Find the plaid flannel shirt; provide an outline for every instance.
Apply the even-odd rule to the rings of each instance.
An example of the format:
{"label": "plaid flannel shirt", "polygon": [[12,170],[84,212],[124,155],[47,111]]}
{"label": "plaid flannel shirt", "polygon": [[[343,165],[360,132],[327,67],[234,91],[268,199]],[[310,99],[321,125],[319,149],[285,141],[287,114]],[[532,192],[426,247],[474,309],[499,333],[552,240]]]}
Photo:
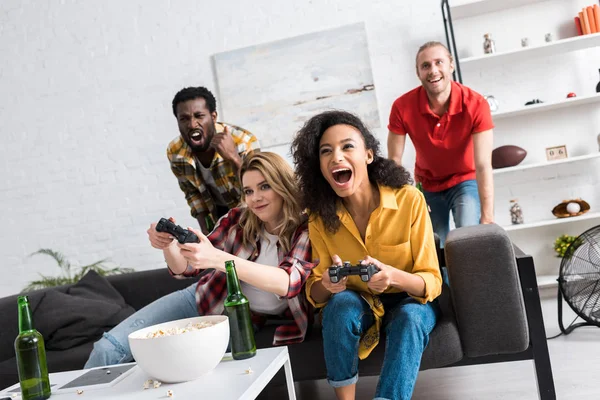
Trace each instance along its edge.
{"label": "plaid flannel shirt", "polygon": [[[177,178],[180,188],[184,192],[186,200],[190,207],[192,216],[197,219],[202,212],[209,212],[215,222],[218,218],[215,202],[209,188],[205,185],[201,172],[196,170],[196,163],[191,149],[180,135],[169,143],[167,150],[167,156],[170,162],[172,172]],[[239,205],[241,197],[241,184],[238,174],[233,168],[232,164],[224,160],[217,151],[209,167],[219,191],[230,209]],[[219,122],[214,125],[217,133],[223,132],[225,127],[229,127],[239,155],[243,161],[246,157],[254,151],[259,151],[259,143],[253,134],[237,126]]]}
{"label": "plaid flannel shirt", "polygon": [[[286,255],[277,243],[279,267],[288,273],[290,280],[288,291],[285,297],[288,302],[288,307],[282,317],[294,322],[278,326],[275,331],[273,345],[282,345],[303,342],[309,325],[312,321],[313,307],[307,301],[304,293],[303,286],[315,264],[312,263],[312,253],[309,239],[307,221],[305,220],[296,231],[293,236],[290,250]],[[255,244],[243,246],[242,241],[243,231],[238,224],[244,208],[233,208],[224,216],[220,219],[212,232],[208,237],[214,247],[226,252],[251,261],[255,261],[260,253],[260,241]],[[224,301],[227,295],[226,274],[215,270],[201,277],[197,286],[196,298],[200,315],[209,315],[222,314],[224,310]],[[194,270],[180,275],[170,274],[177,278],[192,277],[197,276],[202,270]]]}

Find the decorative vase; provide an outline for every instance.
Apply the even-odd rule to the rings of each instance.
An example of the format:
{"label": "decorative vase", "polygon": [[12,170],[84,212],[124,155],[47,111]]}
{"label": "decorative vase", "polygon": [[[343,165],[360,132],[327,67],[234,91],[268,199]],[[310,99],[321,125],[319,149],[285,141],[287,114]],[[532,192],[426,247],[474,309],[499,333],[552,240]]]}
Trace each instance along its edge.
{"label": "decorative vase", "polygon": [[[596,92],[600,93],[600,81],[599,81],[596,87]],[[599,68],[599,72],[600,74],[600,70]]]}
{"label": "decorative vase", "polygon": [[511,223],[514,225],[519,224],[523,224],[524,222],[522,210],[516,199],[512,199],[511,201],[510,199],[511,207],[510,206]]}

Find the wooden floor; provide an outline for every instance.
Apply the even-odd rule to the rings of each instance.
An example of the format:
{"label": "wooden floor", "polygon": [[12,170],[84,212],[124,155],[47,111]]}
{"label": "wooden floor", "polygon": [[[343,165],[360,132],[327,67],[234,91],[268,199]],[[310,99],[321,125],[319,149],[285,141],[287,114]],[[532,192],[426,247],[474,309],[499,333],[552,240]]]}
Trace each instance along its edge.
{"label": "wooden floor", "polygon": [[[419,374],[413,397],[414,400],[531,400],[538,398],[535,374],[532,360],[518,362],[449,368],[424,371]],[[582,327],[567,336],[561,336],[548,342],[558,400],[600,400],[600,329],[595,327]],[[316,400],[335,399],[333,391],[325,380],[295,383],[297,400]],[[555,294],[551,291],[541,293],[544,297],[542,304],[548,337],[558,333]],[[357,388],[357,400],[373,399],[378,377],[365,377],[360,379]],[[287,399],[287,392],[284,387],[274,387],[260,394],[259,400],[274,399],[278,400]],[[564,320],[566,326],[573,319],[572,314],[567,310]]]}

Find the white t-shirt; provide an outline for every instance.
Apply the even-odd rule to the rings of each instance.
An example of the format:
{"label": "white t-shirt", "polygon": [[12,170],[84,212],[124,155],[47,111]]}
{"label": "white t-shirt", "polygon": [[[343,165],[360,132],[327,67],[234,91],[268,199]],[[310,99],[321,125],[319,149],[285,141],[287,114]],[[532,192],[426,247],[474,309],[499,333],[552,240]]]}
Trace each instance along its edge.
{"label": "white t-shirt", "polygon": [[[262,314],[273,315],[280,315],[288,306],[287,299],[280,299],[278,295],[261,290],[249,284],[241,281],[241,288],[244,295],[248,298],[251,310]],[[266,237],[261,239],[260,246],[261,250],[259,255],[255,262],[261,264],[271,266],[278,269],[278,255],[277,248],[278,236],[264,232]]]}

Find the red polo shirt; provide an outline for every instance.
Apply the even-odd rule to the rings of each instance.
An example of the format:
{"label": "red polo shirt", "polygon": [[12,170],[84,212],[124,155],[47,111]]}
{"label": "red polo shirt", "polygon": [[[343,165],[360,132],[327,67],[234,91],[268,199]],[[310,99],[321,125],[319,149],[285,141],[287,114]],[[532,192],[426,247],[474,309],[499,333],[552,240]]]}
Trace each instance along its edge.
{"label": "red polo shirt", "polygon": [[445,190],[467,180],[475,179],[475,164],[474,160],[472,134],[494,129],[489,105],[482,95],[459,83],[452,81],[449,109],[441,118],[431,110],[425,89],[420,86],[401,96],[394,102],[391,110],[388,128],[393,134],[408,134],[416,150],[415,180],[422,183],[424,190],[435,192]]}

